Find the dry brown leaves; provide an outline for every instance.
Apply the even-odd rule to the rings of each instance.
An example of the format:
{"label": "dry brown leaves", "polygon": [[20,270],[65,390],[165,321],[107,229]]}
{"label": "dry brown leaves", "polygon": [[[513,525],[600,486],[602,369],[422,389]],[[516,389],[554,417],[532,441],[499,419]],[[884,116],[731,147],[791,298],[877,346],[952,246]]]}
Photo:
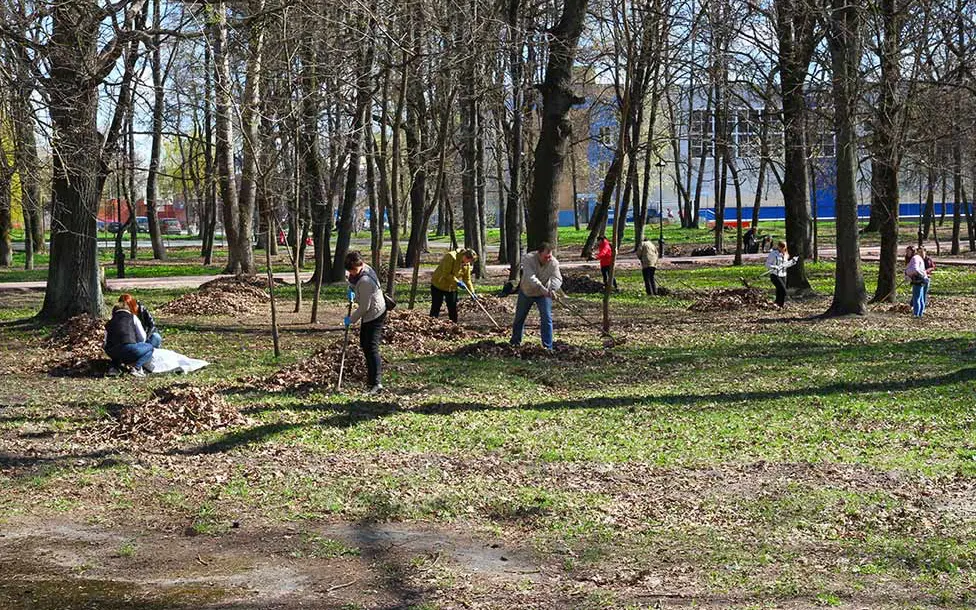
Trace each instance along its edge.
{"label": "dry brown leaves", "polygon": [[45,364],[51,374],[57,376],[93,376],[104,375],[110,364],[103,350],[105,327],[105,320],[83,314],[72,318],[53,331],[46,345],[60,353]]}
{"label": "dry brown leaves", "polygon": [[165,304],[160,311],[166,314],[207,316],[257,313],[264,309],[270,300],[267,290],[268,286],[267,280],[263,278],[231,277],[222,277],[203,284],[196,292],[188,293]]}
{"label": "dry brown leaves", "polygon": [[692,311],[706,312],[713,311],[730,311],[744,308],[761,309],[775,309],[775,305],[769,301],[764,292],[756,288],[743,288],[718,289],[704,292],[688,309]]}
{"label": "dry brown leaves", "polygon": [[243,418],[236,408],[231,405],[213,388],[199,388],[185,382],[154,390],[152,397],[141,405],[125,408],[120,412],[116,423],[105,431],[108,436],[139,441],[157,441],[170,439],[182,435],[217,429],[244,422]]}
{"label": "dry brown leaves", "polygon": [[[512,301],[499,297],[491,295],[478,296],[478,300],[490,314],[504,314],[509,315],[514,314],[515,309],[515,305]],[[460,300],[459,309],[462,312],[466,312],[481,313],[481,308],[470,298]]]}
{"label": "dry brown leaves", "polygon": [[430,355],[444,350],[438,345],[437,341],[453,341],[463,339],[472,335],[469,331],[445,318],[432,318],[428,315],[418,310],[402,310],[398,309],[392,311],[388,314],[383,336],[384,342],[397,348],[419,354]]}
{"label": "dry brown leaves", "polygon": [[[264,380],[257,382],[256,386],[269,391],[307,391],[317,388],[330,388],[336,385],[340,369],[342,350],[342,340],[340,339],[318,350],[305,360],[279,370]],[[367,379],[367,372],[363,355],[357,341],[351,336],[347,347],[343,378],[344,382],[366,383]]]}
{"label": "dry brown leaves", "polygon": [[484,340],[462,346],[452,352],[458,356],[482,359],[492,357],[514,358],[527,360],[545,358],[564,361],[581,362],[601,356],[604,352],[588,349],[578,346],[559,342],[555,342],[553,351],[546,350],[539,344],[514,346],[507,342],[501,342],[490,340]]}
{"label": "dry brown leaves", "polygon": [[595,280],[587,275],[583,274],[573,274],[564,277],[562,285],[562,290],[567,293],[588,294],[594,294],[604,292],[604,284],[600,281]]}

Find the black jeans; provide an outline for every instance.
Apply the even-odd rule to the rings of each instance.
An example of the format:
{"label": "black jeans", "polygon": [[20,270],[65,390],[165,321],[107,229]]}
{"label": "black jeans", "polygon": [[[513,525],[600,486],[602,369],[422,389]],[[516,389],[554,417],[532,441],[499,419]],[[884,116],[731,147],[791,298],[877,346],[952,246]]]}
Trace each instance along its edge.
{"label": "black jeans", "polygon": [[775,302],[780,307],[784,306],[786,298],[786,278],[771,274],[770,278],[776,290]]}
{"label": "black jeans", "polygon": [[646,294],[649,295],[657,295],[655,279],[655,275],[656,267],[643,267],[642,272]]}
{"label": "black jeans", "polygon": [[[603,279],[604,286],[606,287],[608,284],[610,276],[611,267],[608,266],[606,267],[601,266],[601,271]],[[613,282],[613,288],[616,289],[618,288],[616,277],[614,277]]]}
{"label": "black jeans", "polygon": [[435,318],[439,316],[442,303],[446,301],[448,311],[449,319],[455,323],[458,322],[457,304],[458,298],[458,291],[449,292],[442,290],[431,284],[431,303],[430,316]]}
{"label": "black jeans", "polygon": [[360,346],[364,354],[368,373],[368,385],[371,387],[380,383],[381,364],[381,360],[379,348],[382,338],[383,332],[383,328],[387,315],[385,311],[381,316],[369,322],[362,322],[360,329]]}

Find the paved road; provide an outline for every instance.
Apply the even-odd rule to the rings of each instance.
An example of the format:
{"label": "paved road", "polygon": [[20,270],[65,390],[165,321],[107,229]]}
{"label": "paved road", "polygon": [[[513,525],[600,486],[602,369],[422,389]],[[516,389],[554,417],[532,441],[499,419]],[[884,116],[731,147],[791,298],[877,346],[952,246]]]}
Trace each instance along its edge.
{"label": "paved road", "polygon": [[[204,283],[223,276],[216,275],[146,278],[109,279],[106,284],[114,290],[141,289],[195,288]],[[663,257],[661,268],[676,267],[721,265],[730,265],[734,257],[730,254],[698,257]],[[0,291],[20,291],[43,290],[47,284],[44,280],[32,282],[0,282]],[[598,276],[598,263],[594,261],[570,261],[561,262],[561,268],[565,271],[581,271],[594,273]],[[936,257],[934,262],[938,265],[976,267],[976,259],[948,259]],[[879,247],[866,247],[861,250],[862,261],[873,262],[879,260]],[[488,276],[495,278],[506,277],[508,270],[508,265],[487,265]],[[619,268],[636,268],[640,265],[631,253],[625,253],[618,263]],[[744,262],[760,264],[765,260],[766,254],[743,255]],[[294,277],[291,272],[274,274],[276,278],[286,283],[293,283]],[[411,269],[399,269],[396,276],[403,281],[409,281],[412,275]],[[835,255],[835,249],[820,249],[820,256],[825,259],[832,259]],[[433,270],[429,265],[426,269],[421,269],[421,276],[429,276]],[[302,281],[307,281],[311,276],[311,272],[305,272],[301,274]]]}

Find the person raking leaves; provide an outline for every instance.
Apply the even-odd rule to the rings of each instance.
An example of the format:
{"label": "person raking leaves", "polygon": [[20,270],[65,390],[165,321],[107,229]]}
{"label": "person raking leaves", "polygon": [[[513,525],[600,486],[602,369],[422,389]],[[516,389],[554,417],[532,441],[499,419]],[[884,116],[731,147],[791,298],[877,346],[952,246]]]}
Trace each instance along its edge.
{"label": "person raking leaves", "polygon": [[345,257],[344,264],[355,303],[356,309],[344,317],[343,324],[347,329],[361,320],[359,337],[367,368],[368,384],[367,394],[376,394],[383,389],[381,382],[381,360],[379,349],[388,307],[375,270],[365,263],[360,253],[352,250]]}
{"label": "person raking leaves", "polygon": [[538,247],[536,251],[525,255],[522,259],[522,277],[519,287],[516,309],[510,343],[514,346],[520,345],[523,337],[525,321],[533,304],[537,306],[540,316],[540,330],[543,347],[550,351],[554,348],[553,337],[552,302],[562,285],[563,280],[558,263],[552,252],[552,247],[544,241]]}
{"label": "person raking leaves", "polygon": [[430,289],[431,299],[430,317],[438,318],[443,302],[447,305],[449,319],[454,323],[458,323],[458,290],[462,289],[468,292],[475,298],[472,276],[472,266],[477,258],[476,253],[470,247],[446,252],[432,276]]}

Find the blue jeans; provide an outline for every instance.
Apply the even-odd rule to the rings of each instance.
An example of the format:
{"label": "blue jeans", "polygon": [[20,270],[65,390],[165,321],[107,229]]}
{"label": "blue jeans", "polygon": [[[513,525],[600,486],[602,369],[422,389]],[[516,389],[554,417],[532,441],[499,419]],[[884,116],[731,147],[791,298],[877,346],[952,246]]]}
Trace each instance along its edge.
{"label": "blue jeans", "polygon": [[537,306],[540,316],[541,337],[543,346],[547,349],[553,349],[552,299],[548,296],[534,297],[527,296],[520,289],[518,296],[511,341],[513,345],[520,345],[523,337],[525,322],[533,304]]}
{"label": "blue jeans", "polygon": [[154,332],[148,337],[147,342],[155,348],[160,348],[162,341],[162,337],[158,332]]}
{"label": "blue jeans", "polygon": [[133,366],[135,368],[140,368],[151,360],[154,350],[154,346],[151,343],[145,342],[141,343],[136,343],[119,345],[105,351],[112,360],[112,364],[115,368],[119,368],[124,364]]}
{"label": "blue jeans", "polygon": [[929,285],[929,281],[927,278],[922,284],[912,284],[912,297],[911,302],[913,314],[918,317],[923,316],[927,303],[927,294]]}

